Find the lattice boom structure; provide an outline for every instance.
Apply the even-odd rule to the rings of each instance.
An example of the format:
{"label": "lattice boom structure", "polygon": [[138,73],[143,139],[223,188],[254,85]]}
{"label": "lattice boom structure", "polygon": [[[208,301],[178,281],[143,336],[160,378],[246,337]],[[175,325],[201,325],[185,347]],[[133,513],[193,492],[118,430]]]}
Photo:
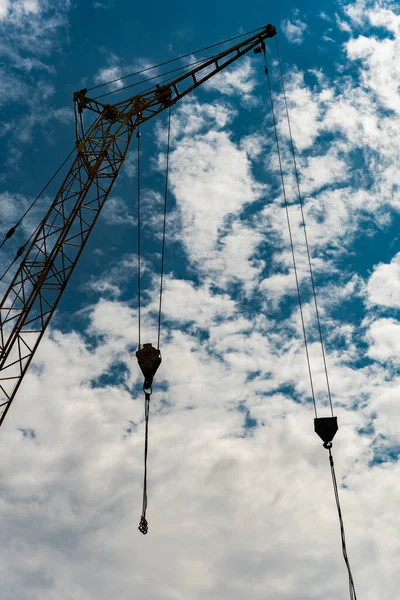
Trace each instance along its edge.
{"label": "lattice boom structure", "polygon": [[0,305],[0,425],[2,424],[43,335],[124,162],[133,133],[140,124],[150,119],[175,103],[252,49],[257,49],[277,33],[275,28],[269,25],[260,32],[204,62],[167,84],[112,105],[102,103],[86,97],[87,89],[73,94],[77,111],[90,110],[99,115],[87,133],[77,139],[77,155],[61,187],[29,246]]}

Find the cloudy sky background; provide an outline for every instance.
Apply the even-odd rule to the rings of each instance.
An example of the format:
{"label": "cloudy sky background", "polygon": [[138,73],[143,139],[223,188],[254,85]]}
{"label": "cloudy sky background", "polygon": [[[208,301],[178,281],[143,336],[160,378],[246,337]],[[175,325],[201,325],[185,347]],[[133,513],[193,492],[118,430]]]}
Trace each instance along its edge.
{"label": "cloudy sky background", "polygon": [[[349,593],[327,455],[313,429],[313,413],[263,61],[251,54],[173,109],[170,185],[162,356],[151,403],[149,467],[149,535],[143,537],[137,530],[141,509],[143,438],[144,431],[141,380],[133,350],[137,343],[136,250],[136,158],[134,142],[123,170],[0,433],[1,597],[7,600],[121,599],[192,600],[340,600]],[[321,316],[334,406],[340,429],[333,444],[350,559],[359,599],[393,599],[399,587],[400,422],[398,409],[400,330],[399,152],[400,14],[394,2],[299,2],[279,10],[256,1],[249,7],[205,0],[200,8],[156,2],[152,11],[116,0],[72,4],[46,0],[0,0],[0,87],[1,121],[0,226],[3,233],[14,223],[74,145],[72,91],[113,78],[271,22],[278,27]],[[144,296],[143,341],[156,342],[156,319],[166,137],[165,114],[142,129]],[[312,364],[320,417],[330,415],[312,300],[273,41],[269,57]],[[58,180],[25,221],[17,236],[0,252],[5,267],[37,223],[62,180]]]}

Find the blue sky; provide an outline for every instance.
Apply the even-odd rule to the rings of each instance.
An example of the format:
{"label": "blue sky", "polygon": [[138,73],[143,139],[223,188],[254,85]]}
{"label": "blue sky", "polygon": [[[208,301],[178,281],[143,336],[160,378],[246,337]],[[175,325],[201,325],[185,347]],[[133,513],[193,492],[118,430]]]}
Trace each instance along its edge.
{"label": "blue sky", "polygon": [[[136,531],[140,515],[144,426],[140,376],[133,350],[137,343],[136,166],[135,138],[120,176],[0,433],[1,588],[5,600],[105,599],[138,597],[153,600],[170,599],[339,600],[348,590],[326,452],[313,431],[313,414],[265,75],[260,56],[244,57],[173,109],[162,356],[151,403],[149,470],[149,536]],[[400,583],[397,562],[400,532],[398,523],[400,425],[398,412],[400,304],[399,181],[399,85],[400,17],[395,3],[380,1],[286,3],[285,8],[254,2],[245,7],[230,3],[155,3],[150,7],[122,1],[68,3],[42,0],[0,0],[0,161],[0,234],[12,226],[74,145],[73,92],[272,22],[278,29],[334,403],[340,429],[333,444],[350,558],[358,595],[365,600],[392,599]],[[143,203],[143,339],[155,342],[166,139],[166,114],[143,126],[141,164]],[[275,104],[319,415],[328,415],[326,387],[317,332],[274,45],[268,51]],[[31,213],[16,236],[0,252],[5,267],[38,222],[61,182],[58,178]]]}

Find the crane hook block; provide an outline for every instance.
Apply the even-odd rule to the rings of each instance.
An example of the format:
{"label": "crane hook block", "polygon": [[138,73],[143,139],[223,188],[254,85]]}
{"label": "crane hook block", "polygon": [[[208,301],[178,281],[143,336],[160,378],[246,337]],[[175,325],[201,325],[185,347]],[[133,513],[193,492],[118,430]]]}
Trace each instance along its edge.
{"label": "crane hook block", "polygon": [[140,368],[143,374],[145,379],[143,387],[145,391],[146,390],[151,389],[153,378],[161,363],[161,354],[159,349],[153,347],[151,343],[147,343],[142,346],[136,353],[137,360]]}
{"label": "crane hook block", "polygon": [[322,418],[314,418],[314,425],[315,431],[324,442],[324,447],[327,448],[331,447],[331,443],[335,435],[338,430],[337,417],[326,417]]}

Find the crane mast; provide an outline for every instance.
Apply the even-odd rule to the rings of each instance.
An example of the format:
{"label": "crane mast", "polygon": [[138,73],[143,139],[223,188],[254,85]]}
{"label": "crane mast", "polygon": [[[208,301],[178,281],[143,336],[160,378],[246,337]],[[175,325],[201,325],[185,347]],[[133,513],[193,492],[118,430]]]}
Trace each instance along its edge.
{"label": "crane mast", "polygon": [[81,137],[77,134],[77,154],[52,204],[37,230],[0,304],[0,426],[4,420],[48,324],[55,310],[123,164],[134,132],[142,124],[176,103],[181,99],[252,49],[265,48],[265,40],[277,34],[274,26],[268,25],[258,33],[218,54],[168,83],[115,104],[104,104],[86,96],[87,89],[74,93],[74,101],[78,114],[87,109],[98,115],[88,132]]}

